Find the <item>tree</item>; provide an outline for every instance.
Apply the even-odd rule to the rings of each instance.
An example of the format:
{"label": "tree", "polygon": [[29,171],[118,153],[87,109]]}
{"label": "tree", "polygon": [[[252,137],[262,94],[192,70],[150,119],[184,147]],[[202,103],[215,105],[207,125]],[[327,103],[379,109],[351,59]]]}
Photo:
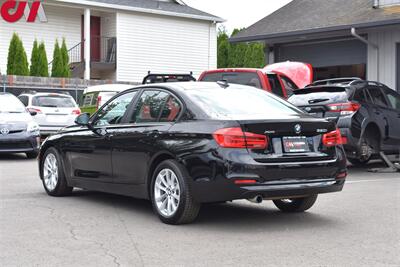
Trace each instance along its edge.
{"label": "tree", "polygon": [[220,28],[219,31],[217,39],[218,47],[217,46],[218,52],[217,62],[218,68],[225,68],[229,67],[229,56],[230,44],[228,39],[229,37],[227,33],[226,32],[225,28]]}
{"label": "tree", "polygon": [[[235,68],[245,67],[244,60],[245,62],[245,56],[247,48],[247,44],[243,43],[236,43],[231,45],[229,57],[229,66]],[[241,31],[241,29],[234,29],[231,36],[232,37]]]}
{"label": "tree", "polygon": [[33,45],[33,47],[31,55],[30,75],[31,76],[39,76],[38,73],[38,64],[39,52],[38,43],[36,39],[35,38]]}
{"label": "tree", "polygon": [[70,77],[71,75],[70,71],[69,62],[68,50],[66,45],[66,41],[64,37],[63,40],[61,48],[61,52],[63,63],[63,77]]}
{"label": "tree", "polygon": [[51,76],[54,77],[64,77],[63,56],[62,58],[61,50],[59,46],[59,44],[57,38],[56,40],[53,53],[52,70]]}
{"label": "tree", "polygon": [[21,40],[18,35],[14,33],[10,42],[8,54],[7,70],[7,74],[10,75],[15,75],[28,76],[29,74],[29,66],[26,53]]}
{"label": "tree", "polygon": [[38,75],[36,76],[44,77],[48,77],[49,75],[48,71],[49,69],[47,55],[44,42],[41,42],[38,49],[38,63],[37,67],[38,71]]}
{"label": "tree", "polygon": [[252,43],[247,46],[247,49],[245,54],[244,67],[255,68],[262,68],[266,65],[265,64],[264,45],[261,43]]}
{"label": "tree", "polygon": [[[218,51],[218,68],[240,68],[244,67],[253,68],[263,68],[265,65],[264,44],[260,43],[237,43],[231,44],[229,41],[229,37],[224,27],[220,27],[219,29],[217,41],[218,43],[217,47]],[[241,31],[241,29],[234,29],[231,35],[232,37]]]}

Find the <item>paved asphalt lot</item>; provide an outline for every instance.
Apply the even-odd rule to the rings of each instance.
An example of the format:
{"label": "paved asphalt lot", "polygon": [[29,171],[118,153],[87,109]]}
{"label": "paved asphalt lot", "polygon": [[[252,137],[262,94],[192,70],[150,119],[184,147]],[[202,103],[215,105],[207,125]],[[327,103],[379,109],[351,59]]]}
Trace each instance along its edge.
{"label": "paved asphalt lot", "polygon": [[361,169],[351,168],[348,181],[342,193],[322,195],[316,205],[307,213],[290,215],[280,213],[270,201],[259,205],[243,201],[225,204],[203,206],[197,223],[183,226],[170,226],[162,224],[153,214],[149,202],[95,192],[77,191],[71,197],[53,198],[46,195],[38,177],[36,160],[27,160],[23,155],[0,156],[0,266],[213,266],[400,266],[400,174],[373,174]]}

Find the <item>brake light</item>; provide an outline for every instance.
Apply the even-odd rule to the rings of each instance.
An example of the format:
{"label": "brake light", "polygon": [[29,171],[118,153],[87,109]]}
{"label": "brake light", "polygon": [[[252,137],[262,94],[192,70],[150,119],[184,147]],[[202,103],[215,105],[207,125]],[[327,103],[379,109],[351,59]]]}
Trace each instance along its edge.
{"label": "brake light", "polygon": [[102,98],[100,95],[97,97],[96,110],[99,109],[100,105],[101,107],[100,103],[102,99]]}
{"label": "brake light", "polygon": [[322,140],[323,145],[327,147],[330,147],[343,144],[343,140],[339,129],[335,129],[337,130],[330,132],[323,135]]}
{"label": "brake light", "polygon": [[360,109],[361,105],[357,103],[353,102],[344,102],[346,103],[341,103],[329,104],[328,107],[331,112],[340,112],[341,115],[350,115],[354,113]]}
{"label": "brake light", "polygon": [[28,108],[28,111],[32,113],[33,112],[37,112],[35,113],[40,114],[43,112],[39,109],[35,108]]}
{"label": "brake light", "polygon": [[268,146],[268,141],[267,136],[248,132],[243,132],[241,128],[237,127],[238,128],[226,128],[218,130],[213,134],[213,136],[218,145],[225,148],[241,148],[260,149],[264,149]]}
{"label": "brake light", "polygon": [[72,112],[73,115],[80,115],[81,114],[81,110],[78,108],[79,109],[74,109]]}

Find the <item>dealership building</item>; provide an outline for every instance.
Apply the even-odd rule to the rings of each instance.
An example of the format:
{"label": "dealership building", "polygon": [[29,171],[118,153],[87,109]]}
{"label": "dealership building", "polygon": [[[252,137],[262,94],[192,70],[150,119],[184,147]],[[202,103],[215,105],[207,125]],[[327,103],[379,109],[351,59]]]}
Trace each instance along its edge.
{"label": "dealership building", "polygon": [[267,44],[265,53],[268,63],[284,61],[299,61],[311,63],[315,69],[315,78],[320,79],[342,77],[359,77],[371,80],[379,81],[400,92],[400,0],[294,0],[285,6],[234,36],[230,41],[235,42],[243,42],[262,41]]}
{"label": "dealership building", "polygon": [[[216,68],[217,62],[217,40],[216,25],[223,20],[215,16],[187,6],[183,1],[167,0],[158,1],[152,0],[47,0],[42,2],[45,16],[37,16],[35,22],[27,22],[27,15],[13,23],[7,22],[0,17],[0,70],[1,74],[6,74],[7,54],[10,40],[14,31],[21,37],[29,59],[34,40],[44,41],[47,51],[48,61],[52,62],[55,40],[66,39],[73,76],[78,78],[141,82],[148,71],[159,73],[188,73],[192,71],[196,76],[206,69]],[[6,0],[0,0],[0,5],[4,4]],[[32,2],[28,3],[32,8]]]}

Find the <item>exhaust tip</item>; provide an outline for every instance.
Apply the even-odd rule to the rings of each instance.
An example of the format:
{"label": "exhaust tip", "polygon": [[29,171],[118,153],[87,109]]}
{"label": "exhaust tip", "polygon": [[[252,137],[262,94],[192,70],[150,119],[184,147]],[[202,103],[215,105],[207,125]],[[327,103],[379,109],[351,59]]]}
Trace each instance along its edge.
{"label": "exhaust tip", "polygon": [[260,195],[258,195],[253,198],[248,199],[248,201],[249,201],[253,203],[259,204],[263,202],[263,197]]}

